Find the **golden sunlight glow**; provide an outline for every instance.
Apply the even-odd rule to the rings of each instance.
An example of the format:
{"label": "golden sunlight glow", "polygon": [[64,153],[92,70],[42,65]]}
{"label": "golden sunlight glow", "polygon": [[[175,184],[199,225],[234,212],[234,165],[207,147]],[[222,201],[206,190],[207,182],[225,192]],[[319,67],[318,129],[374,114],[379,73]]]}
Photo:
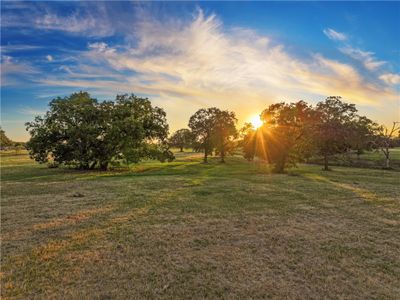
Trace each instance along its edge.
{"label": "golden sunlight glow", "polygon": [[255,115],[250,118],[250,122],[255,129],[256,127],[256,129],[262,126],[263,124],[262,120],[261,120],[259,115]]}

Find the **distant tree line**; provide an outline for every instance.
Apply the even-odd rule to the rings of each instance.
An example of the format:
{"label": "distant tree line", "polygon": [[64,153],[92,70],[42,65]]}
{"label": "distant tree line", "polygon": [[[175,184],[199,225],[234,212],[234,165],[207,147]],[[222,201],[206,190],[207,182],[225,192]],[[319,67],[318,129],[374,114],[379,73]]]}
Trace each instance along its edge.
{"label": "distant tree line", "polygon": [[6,136],[8,135],[6,135],[4,130],[0,127],[0,144],[2,148],[4,148],[12,145],[13,143],[13,141]]}
{"label": "distant tree line", "polygon": [[14,153],[19,153],[20,151],[25,149],[25,143],[23,142],[17,142],[13,141],[9,138],[7,136],[4,130],[0,127],[0,150],[13,150],[16,152]]}
{"label": "distant tree line", "polygon": [[214,107],[200,109],[190,117],[187,128],[178,130],[168,138],[168,127],[165,110],[152,106],[150,100],[132,95],[118,95],[114,101],[99,102],[84,91],[62,98],[57,98],[51,101],[47,112],[43,117],[37,116],[34,121],[26,123],[31,138],[27,144],[31,157],[40,163],[51,162],[56,166],[60,164],[70,165],[80,169],[91,169],[98,168],[104,170],[113,162],[137,163],[143,159],[156,159],[160,161],[170,161],[174,159],[170,147],[176,147],[182,152],[186,147],[204,154],[203,160],[206,164],[210,155],[218,155],[221,162],[225,162],[225,157],[240,149],[247,160],[260,159],[272,165],[274,171],[280,173],[299,162],[306,161],[313,156],[318,155],[324,158],[324,169],[328,171],[330,156],[348,151],[355,151],[359,156],[364,150],[380,149],[386,158],[386,167],[390,168],[390,148],[399,144],[398,132],[399,128],[398,123],[394,123],[392,128],[388,129],[375,123],[366,117],[359,115],[354,104],[344,103],[340,97],[330,97],[314,106],[308,104],[304,101],[289,103],[284,102],[272,104],[260,113],[260,117],[263,123],[259,128],[253,128],[251,124],[246,124],[238,131],[237,126],[237,119],[234,112],[219,109]]}
{"label": "distant tree line", "polygon": [[263,124],[260,128],[255,129],[248,126],[243,141],[244,155],[249,161],[257,157],[267,161],[274,166],[274,170],[279,173],[284,171],[286,167],[294,165],[299,162],[304,161],[314,155],[319,155],[324,158],[324,170],[329,170],[329,158],[334,155],[354,150],[359,156],[366,150],[379,149],[384,153],[386,158],[385,167],[390,169],[390,143],[399,144],[394,137],[399,130],[398,123],[393,123],[393,127],[390,131],[385,126],[380,126],[364,116],[358,114],[355,105],[343,102],[340,97],[332,96],[312,107],[303,101],[288,104],[284,103],[272,104],[260,114]]}

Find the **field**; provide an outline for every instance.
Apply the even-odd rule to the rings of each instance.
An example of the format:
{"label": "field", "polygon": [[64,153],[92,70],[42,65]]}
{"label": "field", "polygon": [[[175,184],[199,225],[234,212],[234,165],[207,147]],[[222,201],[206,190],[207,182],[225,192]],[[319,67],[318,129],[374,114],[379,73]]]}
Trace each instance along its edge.
{"label": "field", "polygon": [[198,153],[177,153],[177,160],[171,163],[146,162],[130,168],[104,172],[84,172],[67,169],[52,169],[33,163],[26,154],[2,156],[1,169],[1,295],[3,299],[50,298],[98,299],[143,298],[192,298],[197,299],[212,298],[306,298],[399,299],[400,292],[400,172],[386,170],[335,167],[329,172],[322,171],[321,166],[302,165],[286,174],[271,174],[265,165],[247,162],[239,157],[228,158],[226,165],[213,160],[208,164],[202,164]]}
{"label": "field", "polygon": [[[385,158],[382,152],[378,150],[374,151],[368,151],[358,157],[354,152],[343,154],[345,155],[337,155],[330,158],[330,164],[338,166],[349,166],[354,167],[369,168],[382,169],[383,166],[385,166]],[[392,170],[400,171],[400,148],[394,148],[390,150],[390,166]],[[323,165],[323,158],[314,158],[309,160],[310,162]]]}

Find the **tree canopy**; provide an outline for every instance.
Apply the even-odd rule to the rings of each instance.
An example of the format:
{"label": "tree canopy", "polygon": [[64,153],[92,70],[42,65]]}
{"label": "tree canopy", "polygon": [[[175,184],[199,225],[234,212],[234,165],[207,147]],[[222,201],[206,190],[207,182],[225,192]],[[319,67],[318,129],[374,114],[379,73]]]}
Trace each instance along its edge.
{"label": "tree canopy", "polygon": [[79,92],[64,98],[56,98],[49,103],[50,108],[44,117],[37,116],[34,121],[26,124],[31,137],[30,141],[26,144],[31,156],[37,161],[43,163],[52,159],[55,163],[69,165],[82,169],[92,169],[96,167],[104,170],[112,160],[122,159],[129,163],[138,162],[142,159],[147,158],[157,159],[161,161],[172,160],[173,156],[165,142],[168,134],[168,126],[165,113],[161,108],[153,107],[147,98],[141,98],[134,95],[118,95],[115,101],[105,101],[100,103],[85,92]]}
{"label": "tree canopy", "polygon": [[13,141],[6,136],[8,135],[6,135],[4,130],[0,127],[0,145],[1,147],[5,147],[13,145]]}
{"label": "tree canopy", "polygon": [[370,148],[376,124],[364,116],[358,115],[354,104],[349,104],[342,101],[340,97],[329,97],[324,101],[320,102],[314,107],[303,101],[288,104],[283,102],[271,105],[261,113],[263,124],[260,128],[256,129],[247,126],[242,130],[246,132],[242,139],[244,157],[249,160],[257,157],[265,160],[274,166],[274,172],[284,172],[284,169],[315,154],[323,156],[325,170],[329,169],[329,156],[352,149],[360,153],[365,149]]}
{"label": "tree canopy", "polygon": [[183,128],[185,129],[180,129],[175,132],[169,139],[168,141],[170,146],[179,148],[181,153],[182,151],[183,153],[183,148],[188,148],[192,146],[193,142],[193,137],[191,132],[189,129]]}
{"label": "tree canopy", "polygon": [[237,135],[236,124],[237,120],[233,112],[225,111],[212,107],[213,108],[202,109],[198,110],[195,114],[191,116],[188,125],[192,132],[194,141],[198,148],[204,151],[204,162],[208,162],[208,157],[215,149],[221,158],[221,162],[224,162],[225,156],[233,149],[233,140]]}
{"label": "tree canopy", "polygon": [[215,116],[214,122],[213,133],[213,144],[215,148],[216,152],[220,157],[223,164],[225,161],[226,154],[231,153],[235,147],[235,143],[234,139],[236,139],[238,134],[236,127],[237,120],[234,112],[227,111],[218,111]]}
{"label": "tree canopy", "polygon": [[[355,152],[359,156],[366,149],[379,148],[386,156],[386,167],[390,166],[389,149],[400,128],[396,121],[391,129],[385,129],[364,116],[359,115],[354,104],[345,103],[339,96],[331,96],[313,106],[303,101],[289,103],[281,102],[270,105],[259,114],[263,124],[255,129],[249,122],[238,132],[236,127],[237,119],[234,112],[219,109],[215,107],[200,109],[189,118],[188,129],[179,129],[168,139],[168,127],[165,110],[152,105],[149,99],[126,94],[116,96],[115,100],[99,102],[84,91],[62,98],[58,97],[50,102],[49,109],[43,117],[38,116],[31,122],[26,123],[31,138],[27,144],[31,157],[42,163],[52,161],[54,165],[65,164],[81,169],[106,169],[111,162],[137,163],[143,159],[156,159],[162,161],[175,159],[169,147],[178,147],[182,152],[185,147],[204,152],[204,162],[208,162],[208,156],[214,153],[220,156],[220,161],[225,163],[225,157],[239,147],[243,152],[243,156],[249,161],[257,158],[265,161],[272,165],[275,172],[284,172],[286,168],[315,156],[324,158],[324,169],[329,170],[329,158],[335,154]],[[0,127],[1,146],[12,144]]]}
{"label": "tree canopy", "polygon": [[302,101],[288,104],[283,102],[271,105],[261,113],[261,118],[263,125],[256,130],[252,130],[247,126],[246,130],[247,134],[244,138],[244,155],[246,159],[251,159],[255,156],[267,161],[274,166],[275,172],[283,172],[286,166],[293,165],[302,158],[302,153],[306,147],[306,143],[310,141],[310,134],[315,123],[315,113],[311,106]]}
{"label": "tree canopy", "polygon": [[332,96],[323,101],[318,103],[315,109],[318,115],[318,119],[315,130],[315,135],[314,140],[317,151],[317,153],[324,157],[324,169],[329,170],[328,161],[329,156],[339,153],[345,152],[347,149],[351,148],[351,139],[354,134],[352,131],[352,127],[357,121],[358,116],[357,114],[357,110],[354,104],[349,104],[342,101],[341,97],[336,96]]}

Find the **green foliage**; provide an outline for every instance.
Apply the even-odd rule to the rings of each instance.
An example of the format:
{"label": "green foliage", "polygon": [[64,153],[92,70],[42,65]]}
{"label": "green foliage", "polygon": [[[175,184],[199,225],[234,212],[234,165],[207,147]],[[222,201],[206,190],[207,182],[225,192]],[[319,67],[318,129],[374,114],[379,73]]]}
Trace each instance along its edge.
{"label": "green foliage", "polygon": [[241,138],[239,142],[239,147],[241,147],[243,152],[243,155],[246,160],[251,161],[254,159],[256,150],[256,136],[255,136],[257,131],[254,128],[251,123],[245,123],[243,127],[240,130],[240,136]]}
{"label": "green foliage", "polygon": [[179,129],[170,137],[168,142],[170,146],[179,148],[181,153],[182,151],[183,153],[183,148],[188,148],[192,146],[193,142],[193,137],[191,131],[188,129]]}
{"label": "green foliage", "polygon": [[4,130],[0,127],[0,147],[5,147],[13,145],[13,144],[12,140],[7,137]]}
{"label": "green foliage", "polygon": [[233,140],[237,135],[235,124],[236,124],[237,120],[233,112],[223,111],[217,108],[213,107],[211,108],[198,110],[190,119],[188,125],[192,132],[194,140],[194,144],[195,150],[204,150],[204,162],[207,162],[208,155],[212,154],[214,148],[220,156],[223,163],[224,161],[225,155],[230,152],[231,152],[234,146]]}
{"label": "green foliage", "polygon": [[262,112],[261,117],[263,121],[263,125],[256,130],[247,125],[241,130],[244,132],[243,145],[244,157],[251,161],[255,156],[267,161],[274,166],[274,171],[278,173],[284,172],[285,167],[294,165],[304,157],[309,150],[307,146],[311,139],[311,133],[315,124],[316,113],[313,109],[303,101],[288,104],[283,103],[272,104]]}
{"label": "green foliage", "polygon": [[198,110],[195,114],[190,117],[188,126],[191,130],[193,134],[196,145],[196,150],[204,150],[204,162],[207,162],[208,155],[212,153],[212,136],[215,116],[219,109],[212,107],[214,108],[202,109]]}
{"label": "green foliage", "polygon": [[270,105],[261,115],[264,124],[256,130],[247,125],[243,130],[242,146],[245,159],[251,160],[256,156],[273,164],[276,172],[283,172],[286,167],[295,165],[297,162],[307,160],[315,153],[324,157],[325,170],[328,170],[328,158],[333,155],[346,152],[353,148],[359,155],[365,150],[371,149],[377,125],[366,117],[358,115],[354,104],[343,103],[340,97],[329,97],[324,101],[318,103],[315,108],[302,101],[290,104],[280,103]]}
{"label": "green foliage", "polygon": [[260,128],[261,136],[264,140],[257,155],[262,157],[270,163],[274,165],[274,171],[278,173],[284,172],[285,167],[295,165],[303,156],[306,148],[306,144],[311,142],[310,135],[315,125],[315,113],[311,106],[303,101],[288,104],[281,103],[270,105],[261,115],[264,125]]}
{"label": "green foliage", "polygon": [[231,154],[235,148],[235,143],[234,139],[237,139],[238,133],[236,127],[237,120],[233,112],[225,111],[218,111],[215,116],[213,131],[213,144],[215,148],[216,152],[221,158],[221,162],[225,162],[225,158],[226,154]]}
{"label": "green foliage", "polygon": [[342,153],[351,148],[351,140],[355,135],[352,130],[355,124],[361,124],[361,122],[357,122],[359,117],[355,105],[342,102],[341,97],[335,96],[330,96],[325,101],[317,103],[316,110],[318,117],[318,121],[315,132],[314,140],[318,153],[324,157],[324,166],[325,170],[329,170],[328,161],[329,156],[339,153]]}
{"label": "green foliage", "polygon": [[358,157],[362,154],[367,150],[371,150],[373,146],[373,143],[375,139],[375,134],[379,126],[371,120],[364,116],[359,116],[357,115],[354,121],[350,125],[350,135],[351,135],[349,140],[351,149],[355,150]]}
{"label": "green foliage", "polygon": [[140,98],[133,95],[118,95],[115,101],[107,101],[100,103],[85,92],[79,92],[67,97],[54,99],[50,104],[50,109],[44,117],[36,117],[34,121],[26,124],[28,130],[31,135],[31,139],[27,144],[31,156],[37,161],[43,163],[50,159],[58,164],[71,165],[81,169],[92,169],[96,167],[104,170],[113,159],[123,159],[128,162],[138,162],[144,158],[153,158],[161,161],[174,159],[165,142],[168,132],[165,112],[157,107],[152,107],[150,101],[146,98]]}

